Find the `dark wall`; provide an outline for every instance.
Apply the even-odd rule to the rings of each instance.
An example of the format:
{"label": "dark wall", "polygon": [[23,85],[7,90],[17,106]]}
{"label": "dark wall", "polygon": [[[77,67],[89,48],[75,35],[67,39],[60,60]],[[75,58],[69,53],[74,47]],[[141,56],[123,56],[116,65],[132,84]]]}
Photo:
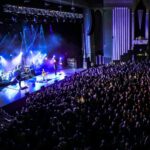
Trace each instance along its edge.
{"label": "dark wall", "polygon": [[96,10],[95,13],[95,20],[94,18],[95,22],[94,35],[95,49],[95,54],[98,55],[103,55],[103,23],[102,14],[100,10]]}
{"label": "dark wall", "polygon": [[112,34],[112,10],[110,9],[105,9],[103,13],[103,23],[104,21],[103,28],[103,32],[104,32],[103,36],[104,40],[103,44],[104,50],[104,58],[105,58],[110,61],[112,57],[112,37],[113,39]]}
{"label": "dark wall", "polygon": [[[22,44],[23,39],[22,36],[23,31],[25,28],[30,31],[26,33],[26,42],[28,46],[32,43],[32,44],[32,45],[28,51],[26,49],[26,55],[30,55],[30,51],[31,49],[35,51],[39,49],[39,45],[41,45],[41,42],[44,41],[44,47],[46,44],[46,48],[44,48],[44,50],[51,58],[54,54],[68,58],[76,58],[77,62],[77,66],[80,67],[82,66],[82,27],[81,29],[82,25],[80,22],[57,22],[37,23],[30,23],[32,22],[24,23],[25,22],[19,23],[10,23],[10,22],[6,24],[5,23],[0,25],[0,55],[4,56],[7,60],[11,53],[15,56],[14,57],[18,55],[21,46],[24,52],[24,44]],[[32,42],[33,38],[30,38],[31,29],[31,25],[35,26],[34,27],[34,30],[37,30],[37,34],[34,43],[33,43]],[[40,30],[41,24],[44,32],[44,34],[42,37],[42,41],[40,41],[41,36],[40,35]],[[52,31],[50,31],[50,26],[52,27]],[[55,46],[53,44],[54,42]]]}
{"label": "dark wall", "polygon": [[142,21],[141,28],[140,30],[139,18],[138,13],[138,9],[134,11],[136,12],[133,14],[135,14],[134,19],[135,17],[135,25],[134,23],[135,27],[134,30],[135,28],[135,38],[141,36],[145,38],[145,30],[146,16],[146,9],[143,9],[143,13],[144,12],[142,17]]}

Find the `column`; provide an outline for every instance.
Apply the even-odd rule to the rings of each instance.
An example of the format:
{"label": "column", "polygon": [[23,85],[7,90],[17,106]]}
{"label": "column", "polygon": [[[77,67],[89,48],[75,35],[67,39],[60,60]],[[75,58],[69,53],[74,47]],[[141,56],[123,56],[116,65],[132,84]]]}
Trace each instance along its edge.
{"label": "column", "polygon": [[83,34],[83,38],[82,36],[83,42],[83,49],[82,47],[83,51],[83,68],[86,68],[87,66],[86,62],[86,58],[87,58],[89,57],[91,61],[91,35],[88,35],[88,33],[92,24],[92,18],[91,14],[90,9],[85,9],[84,12],[84,19]]}
{"label": "column", "polygon": [[134,11],[132,9],[131,13],[131,17],[132,21],[131,19],[132,30],[132,34],[131,38],[132,36],[131,41],[131,49],[133,49],[134,45],[133,46],[133,42],[135,38],[134,35],[135,37],[134,32]]}

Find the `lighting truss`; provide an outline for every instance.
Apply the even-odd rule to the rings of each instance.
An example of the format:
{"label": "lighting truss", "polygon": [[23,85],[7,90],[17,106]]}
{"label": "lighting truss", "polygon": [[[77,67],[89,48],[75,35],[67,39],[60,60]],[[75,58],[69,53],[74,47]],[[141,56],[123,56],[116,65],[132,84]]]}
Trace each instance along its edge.
{"label": "lighting truss", "polygon": [[7,13],[14,13],[18,14],[33,15],[45,16],[56,17],[64,18],[77,19],[81,19],[83,18],[83,14],[81,13],[77,13],[69,12],[61,11],[53,10],[43,9],[33,8],[20,6],[12,5],[4,5],[3,7],[3,11]]}

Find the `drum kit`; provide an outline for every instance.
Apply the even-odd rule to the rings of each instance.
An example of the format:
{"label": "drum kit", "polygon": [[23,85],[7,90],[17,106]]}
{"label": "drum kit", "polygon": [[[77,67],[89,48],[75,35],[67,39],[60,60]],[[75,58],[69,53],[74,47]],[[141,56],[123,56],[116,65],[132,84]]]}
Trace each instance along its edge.
{"label": "drum kit", "polygon": [[22,69],[20,69],[20,65],[19,67],[14,67],[16,68],[11,71],[5,72],[1,71],[0,74],[0,82],[5,81],[10,81],[16,77],[17,76],[19,75],[17,74],[21,74],[21,76],[27,75],[31,74],[31,71],[30,67],[26,66]]}
{"label": "drum kit", "polygon": [[11,71],[4,73],[2,72],[0,76],[1,80],[3,81],[7,81],[11,80],[11,79],[13,76],[12,72]]}

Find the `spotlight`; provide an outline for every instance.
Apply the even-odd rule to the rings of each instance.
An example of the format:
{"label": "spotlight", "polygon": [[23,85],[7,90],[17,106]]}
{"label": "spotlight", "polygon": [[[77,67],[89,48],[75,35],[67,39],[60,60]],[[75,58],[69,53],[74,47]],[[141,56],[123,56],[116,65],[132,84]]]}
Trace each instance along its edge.
{"label": "spotlight", "polygon": [[13,57],[12,64],[16,66],[17,65],[21,63],[22,59],[23,52],[21,51],[19,55],[14,58]]}
{"label": "spotlight", "polygon": [[59,64],[62,65],[62,57],[60,57],[59,60]]}
{"label": "spotlight", "polygon": [[34,17],[33,21],[36,23],[37,23],[37,19]]}
{"label": "spotlight", "polygon": [[45,19],[42,21],[45,23],[48,21]]}
{"label": "spotlight", "polygon": [[23,52],[21,50],[20,55],[23,55]]}
{"label": "spotlight", "polygon": [[72,6],[71,9],[73,11],[75,11],[75,7]]}
{"label": "spotlight", "polygon": [[16,17],[13,17],[12,15],[11,19],[13,22],[17,22],[17,21]]}

